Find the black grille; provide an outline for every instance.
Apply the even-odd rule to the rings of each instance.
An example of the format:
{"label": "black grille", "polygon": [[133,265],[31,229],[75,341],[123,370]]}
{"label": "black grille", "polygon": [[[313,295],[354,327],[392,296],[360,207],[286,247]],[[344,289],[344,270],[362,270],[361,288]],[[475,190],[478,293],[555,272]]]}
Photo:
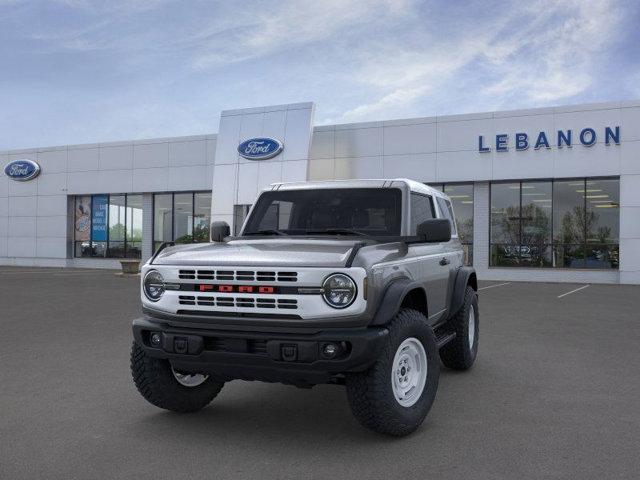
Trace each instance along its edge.
{"label": "black grille", "polygon": [[298,309],[297,299],[277,299],[243,296],[234,297],[232,296],[222,296],[200,295],[196,296],[184,295],[179,295],[179,305],[192,305],[212,307],[243,308]]}
{"label": "black grille", "polygon": [[285,271],[281,272],[271,271],[235,270],[213,270],[209,269],[187,270],[179,270],[179,278],[187,280],[206,280],[229,281],[241,281],[250,282],[254,281],[265,282],[297,282],[297,272],[293,271]]}
{"label": "black grille", "polygon": [[247,353],[259,355],[267,355],[267,340],[237,338],[221,337],[204,337],[204,346],[205,350],[241,353]]}

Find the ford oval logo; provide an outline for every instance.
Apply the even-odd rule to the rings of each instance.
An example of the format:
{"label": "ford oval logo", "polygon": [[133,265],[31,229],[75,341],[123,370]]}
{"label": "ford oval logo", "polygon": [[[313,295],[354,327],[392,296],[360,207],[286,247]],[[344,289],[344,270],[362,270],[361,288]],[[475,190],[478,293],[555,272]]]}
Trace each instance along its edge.
{"label": "ford oval logo", "polygon": [[13,161],[6,165],[4,171],[7,176],[13,180],[20,181],[27,181],[37,177],[41,170],[39,164],[31,160],[25,159]]}
{"label": "ford oval logo", "polygon": [[239,145],[237,150],[242,157],[251,160],[264,160],[277,156],[283,149],[283,144],[278,140],[270,138],[253,138],[243,142]]}

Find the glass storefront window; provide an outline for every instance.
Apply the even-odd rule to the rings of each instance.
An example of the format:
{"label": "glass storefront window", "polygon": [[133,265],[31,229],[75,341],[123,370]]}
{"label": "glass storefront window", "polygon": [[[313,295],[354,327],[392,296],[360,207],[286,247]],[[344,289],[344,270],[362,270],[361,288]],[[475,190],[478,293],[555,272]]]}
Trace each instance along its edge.
{"label": "glass storefront window", "polygon": [[212,197],[210,192],[182,192],[178,193],[171,193],[155,194],[153,199],[154,211],[153,217],[154,221],[154,233],[153,244],[154,252],[164,242],[173,241],[177,243],[208,242],[211,218],[210,214]]}
{"label": "glass storefront window", "polygon": [[173,239],[173,199],[172,194],[155,194],[153,203],[154,205],[154,252],[162,243],[174,240]]}
{"label": "glass storefront window", "polygon": [[209,231],[211,220],[210,211],[211,213],[211,202],[212,200],[211,193],[194,193],[194,214],[193,237],[194,242],[209,242]]}
{"label": "glass storefront window", "polygon": [[551,265],[552,215],[552,184],[549,180],[541,182],[522,182],[521,187],[521,228],[520,253],[520,266],[546,267]]}
{"label": "glass storefront window", "polygon": [[142,195],[137,194],[105,195],[75,196],[74,232],[74,257],[89,257],[120,258],[124,257],[141,258],[142,234]]}
{"label": "glass storefront window", "polygon": [[109,227],[108,238],[108,247],[107,256],[116,258],[119,257],[124,257],[125,229],[126,218],[125,199],[125,195],[111,195],[109,202],[108,223]]}
{"label": "glass storefront window", "polygon": [[601,269],[618,268],[619,234],[619,179],[576,179],[575,180],[506,182],[491,184],[491,203],[490,266],[498,266],[576,268]]}
{"label": "glass storefront window", "polygon": [[519,260],[520,236],[520,183],[493,183],[491,187],[490,232],[491,254],[491,265],[498,266],[516,266]]}
{"label": "glass storefront window", "polygon": [[142,249],[143,212],[142,195],[128,195],[126,201],[126,256],[130,258],[140,258]]}
{"label": "glass storefront window", "polygon": [[562,268],[584,268],[585,212],[585,200],[584,196],[585,180],[555,181],[553,185],[553,232],[554,254],[554,266]]}
{"label": "glass storefront window", "polygon": [[586,214],[586,239],[585,258],[586,268],[618,268],[619,258],[618,248],[619,244],[619,213],[620,209],[619,190],[619,180],[603,179],[601,180],[587,180],[585,186]]}
{"label": "glass storefront window", "polygon": [[181,193],[174,195],[174,241],[177,243],[189,243],[193,242],[193,238],[192,234],[193,228],[193,193]]}
{"label": "glass storefront window", "polygon": [[91,196],[79,196],[75,198],[74,237],[74,256],[79,257],[86,257],[91,256]]}

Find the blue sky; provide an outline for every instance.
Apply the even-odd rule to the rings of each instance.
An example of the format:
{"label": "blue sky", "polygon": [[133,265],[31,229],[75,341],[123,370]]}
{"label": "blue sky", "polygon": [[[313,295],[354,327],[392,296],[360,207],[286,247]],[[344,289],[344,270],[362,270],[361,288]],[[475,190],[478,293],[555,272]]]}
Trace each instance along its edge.
{"label": "blue sky", "polygon": [[210,133],[217,131],[220,111],[224,109],[305,101],[316,101],[316,124],[340,123],[640,98],[640,6],[638,1],[485,1],[479,2],[391,0],[170,1],[166,0],[112,1],[64,0],[34,1],[0,0],[0,149]]}

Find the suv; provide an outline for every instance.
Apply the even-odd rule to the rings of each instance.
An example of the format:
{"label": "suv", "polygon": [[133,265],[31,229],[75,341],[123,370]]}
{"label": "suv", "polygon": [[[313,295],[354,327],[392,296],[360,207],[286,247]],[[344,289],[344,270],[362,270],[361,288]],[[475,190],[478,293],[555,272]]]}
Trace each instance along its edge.
{"label": "suv", "polygon": [[408,179],[285,183],[272,185],[259,195],[238,236],[232,237],[225,222],[212,222],[210,243],[160,247],[141,270],[143,317],[133,321],[132,375],[139,392],[153,405],[176,412],[199,411],[218,395],[225,382],[236,379],[278,382],[304,387],[325,383],[345,385],[352,412],[362,425],[378,432],[397,436],[409,434],[421,425],[434,400],[439,380],[440,358],[445,366],[459,370],[470,369],[476,357],[478,344],[477,276],[471,267],[463,266],[463,250],[459,242],[450,199],[439,191]]}

